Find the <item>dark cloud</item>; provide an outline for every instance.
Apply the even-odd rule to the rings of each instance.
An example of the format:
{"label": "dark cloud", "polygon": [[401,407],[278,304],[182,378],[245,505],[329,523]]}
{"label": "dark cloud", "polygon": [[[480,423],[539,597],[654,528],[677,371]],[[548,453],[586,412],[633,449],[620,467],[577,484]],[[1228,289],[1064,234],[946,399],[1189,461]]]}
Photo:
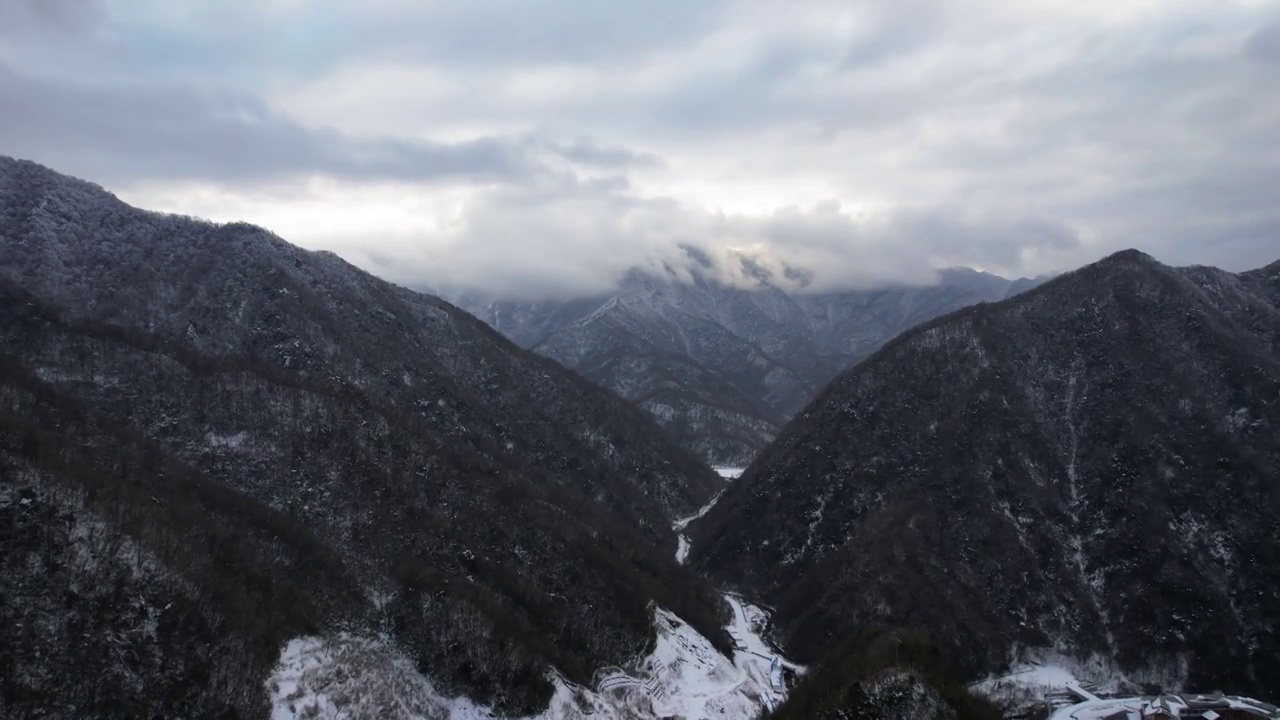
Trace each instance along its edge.
{"label": "dark cloud", "polygon": [[7,152],[108,181],[173,178],[236,181],[259,181],[311,174],[380,181],[461,181],[521,183],[555,176],[547,163],[556,160],[614,169],[661,164],[655,156],[584,140],[560,142],[538,136],[490,137],[450,143],[390,138],[371,139],[351,137],[335,130],[305,127],[274,112],[252,96],[241,93],[195,90],[189,87],[127,84],[95,85],[26,77],[0,65],[0,136]]}
{"label": "dark cloud", "polygon": [[77,33],[96,26],[103,19],[103,10],[99,0],[0,0],[0,37],[24,35],[35,33],[41,34],[56,33]]}
{"label": "dark cloud", "polygon": [[1251,37],[1246,47],[1248,55],[1252,58],[1261,62],[1280,65],[1280,22],[1274,22],[1255,32]]}

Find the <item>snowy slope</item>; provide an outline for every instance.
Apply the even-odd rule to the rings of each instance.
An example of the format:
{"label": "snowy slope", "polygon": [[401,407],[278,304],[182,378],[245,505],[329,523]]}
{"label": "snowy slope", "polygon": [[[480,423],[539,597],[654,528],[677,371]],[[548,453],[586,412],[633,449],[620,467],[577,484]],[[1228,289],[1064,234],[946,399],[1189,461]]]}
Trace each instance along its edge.
{"label": "snowy slope", "polygon": [[1096,654],[1085,659],[1062,654],[1049,649],[1023,649],[1007,671],[990,676],[969,686],[970,690],[989,699],[1010,714],[1017,714],[1039,706],[1061,707],[1085,700],[1138,694],[1148,686],[1160,686],[1167,692],[1182,692],[1186,682],[1186,664],[1169,666],[1154,664],[1136,671],[1125,672],[1111,659]]}
{"label": "snowy slope", "polygon": [[[787,693],[780,667],[801,673],[804,669],[777,657],[761,635],[768,614],[734,596],[725,596],[735,612],[729,629],[740,649],[732,660],[721,653],[704,637],[673,613],[658,608],[653,615],[658,638],[653,652],[628,668],[604,668],[596,672],[594,688],[581,687],[553,674],[554,694],[547,710],[527,720],[573,720],[589,717],[599,720],[641,720],[653,718],[748,720],[781,703]],[[266,682],[272,708],[271,720],[387,718],[391,719],[474,720],[495,716],[492,710],[462,697],[445,697],[389,640],[343,635],[328,638],[310,637],[295,638],[283,647],[278,665]]]}

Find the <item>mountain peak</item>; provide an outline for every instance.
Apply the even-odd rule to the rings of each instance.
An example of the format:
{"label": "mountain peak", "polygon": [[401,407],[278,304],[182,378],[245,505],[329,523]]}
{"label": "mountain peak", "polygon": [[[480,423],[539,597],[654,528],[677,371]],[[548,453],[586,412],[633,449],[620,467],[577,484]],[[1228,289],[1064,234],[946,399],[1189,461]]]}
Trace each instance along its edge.
{"label": "mountain peak", "polygon": [[975,675],[1000,669],[1011,647],[1038,647],[1102,658],[1120,671],[1158,679],[1158,684],[1266,690],[1280,686],[1280,661],[1247,648],[1273,645],[1280,600],[1271,590],[1280,579],[1276,563],[1244,561],[1271,545],[1280,505],[1280,461],[1273,449],[1280,446],[1280,368],[1272,344],[1280,334],[1280,301],[1265,284],[1219,270],[1174,269],[1130,249],[1003,302],[958,311],[900,336],[826,388],[692,528],[694,564],[776,606],[779,633],[794,646],[828,651],[836,641],[873,627],[913,626],[935,638],[962,669]]}
{"label": "mountain peak", "polygon": [[1098,261],[1093,265],[1104,266],[1137,265],[1152,267],[1167,267],[1148,254],[1133,248],[1128,248],[1109,254]]}

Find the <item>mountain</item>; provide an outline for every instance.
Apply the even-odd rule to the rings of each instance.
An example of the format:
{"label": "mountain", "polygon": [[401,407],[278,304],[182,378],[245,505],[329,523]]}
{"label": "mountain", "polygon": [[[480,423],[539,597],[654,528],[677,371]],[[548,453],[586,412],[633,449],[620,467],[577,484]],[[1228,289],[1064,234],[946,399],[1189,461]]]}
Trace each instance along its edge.
{"label": "mountain", "polygon": [[1012,281],[1005,292],[1004,298],[1009,298],[1027,291],[1047,282],[1057,275],[1055,274],[1045,274],[1029,278],[1025,277]]}
{"label": "mountain", "polygon": [[777,635],[800,662],[832,657],[843,639],[885,628],[916,629],[938,648],[954,677],[971,678],[1002,668],[1026,650],[1044,649],[1125,678],[1139,689],[1180,686],[1254,693],[1280,687],[1280,360],[1280,263],[1239,275],[1208,267],[1170,268],[1136,251],[1125,251],[1003,302],[968,307],[903,334],[831,383],[729,489],[711,511],[691,525],[692,562],[713,576],[774,606]]}
{"label": "mountain", "polygon": [[669,610],[725,651],[728,608],[710,585],[675,561],[674,519],[691,514],[721,488],[722,480],[633,406],[549,360],[522,349],[447,302],[385,283],[328,254],[304,251],[259,228],[150,213],[130,207],[100,188],[30,163],[0,157],[0,648],[0,716],[264,717],[269,693],[288,696],[289,688],[265,681],[286,648],[304,638],[375,638],[405,657],[445,696],[464,694],[505,714],[545,708],[556,678],[586,684],[596,669],[641,656],[655,644],[654,605]]}
{"label": "mountain", "polygon": [[920,287],[901,286],[825,294],[788,293],[757,271],[759,285],[749,288],[729,286],[696,271],[691,279],[638,271],[627,274],[616,293],[559,302],[527,303],[497,301],[477,295],[460,294],[455,301],[516,342],[556,360],[635,403],[655,418],[684,446],[716,465],[744,465],[772,440],[783,425],[838,373],[908,327],[973,303],[1002,299],[1016,288],[1027,289],[1039,279],[1008,280],[964,267],[942,271],[937,285]]}

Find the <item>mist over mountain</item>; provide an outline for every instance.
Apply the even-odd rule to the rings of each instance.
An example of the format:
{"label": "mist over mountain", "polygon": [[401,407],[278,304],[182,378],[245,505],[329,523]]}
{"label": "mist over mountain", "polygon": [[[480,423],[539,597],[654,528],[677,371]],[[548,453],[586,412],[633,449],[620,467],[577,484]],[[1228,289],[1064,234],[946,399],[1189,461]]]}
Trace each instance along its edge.
{"label": "mist over mountain", "polygon": [[673,519],[694,512],[722,486],[720,478],[626,402],[506,339],[446,302],[385,283],[328,254],[303,251],[260,228],[142,212],[96,187],[30,163],[0,157],[0,647],[0,715],[265,717],[268,676],[286,642],[301,635],[382,637],[448,695],[465,695],[509,714],[544,708],[552,692],[549,670],[584,684],[600,666],[622,663],[654,646],[653,606],[670,609],[726,650],[725,605],[709,584],[674,561]]}
{"label": "mist over mountain", "polygon": [[1280,686],[1280,593],[1280,481],[1280,263],[1240,274],[1206,267],[1173,268],[1127,250],[1006,301],[967,308],[911,329],[842,375],[808,405],[691,531],[694,564],[712,576],[775,606],[778,637],[802,660],[841,658],[847,638],[866,637],[859,654],[887,627],[925,634],[957,677],[979,678],[1038,648],[1072,657],[1127,677],[1137,689],[1190,687],[1266,694]]}
{"label": "mist over mountain", "polygon": [[[630,400],[653,416],[680,443],[715,465],[744,466],[777,435],[779,429],[833,377],[909,327],[973,303],[998,300],[1036,285],[1048,278],[1011,280],[962,267],[940,271],[935,284],[814,293],[783,289],[796,286],[743,258],[742,265],[751,271],[754,285],[731,285],[701,273],[631,271],[614,293],[540,303],[497,301],[463,293],[453,296],[454,301],[521,345],[552,358]],[[787,268],[792,280],[804,271]]]}

